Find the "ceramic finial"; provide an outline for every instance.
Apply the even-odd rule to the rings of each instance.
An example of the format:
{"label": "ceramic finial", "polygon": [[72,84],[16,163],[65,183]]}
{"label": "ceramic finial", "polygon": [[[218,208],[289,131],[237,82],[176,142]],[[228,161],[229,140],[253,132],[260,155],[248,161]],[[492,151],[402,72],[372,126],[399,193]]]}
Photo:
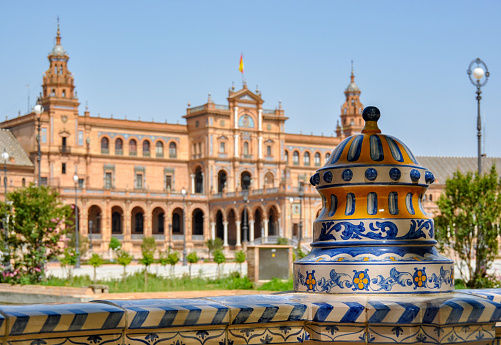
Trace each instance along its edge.
{"label": "ceramic finial", "polygon": [[364,128],[361,133],[381,133],[381,131],[378,127],[377,122],[379,120],[380,116],[380,112],[378,108],[373,106],[367,106],[363,111],[363,112],[362,116],[366,123]]}

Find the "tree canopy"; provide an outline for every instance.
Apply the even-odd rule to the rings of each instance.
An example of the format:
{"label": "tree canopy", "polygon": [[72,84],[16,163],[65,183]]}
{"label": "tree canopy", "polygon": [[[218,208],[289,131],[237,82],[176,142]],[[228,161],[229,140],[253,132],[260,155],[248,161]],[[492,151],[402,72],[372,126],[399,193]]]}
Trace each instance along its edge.
{"label": "tree canopy", "polygon": [[453,174],[453,178],[446,181],[445,193],[440,197],[437,203],[441,212],[435,219],[437,231],[435,236],[442,248],[452,250],[459,260],[458,266],[461,277],[467,287],[473,288],[486,287],[483,283],[486,281],[487,271],[490,267],[498,252],[498,245],[499,223],[501,215],[501,209],[500,180],[494,165],[489,172],[481,176],[471,173],[463,174],[459,171]]}

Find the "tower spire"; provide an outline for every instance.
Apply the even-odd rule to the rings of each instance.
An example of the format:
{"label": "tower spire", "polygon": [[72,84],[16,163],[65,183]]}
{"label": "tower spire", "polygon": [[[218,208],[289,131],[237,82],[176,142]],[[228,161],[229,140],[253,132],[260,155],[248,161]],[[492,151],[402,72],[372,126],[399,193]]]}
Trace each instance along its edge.
{"label": "tower spire", "polygon": [[59,20],[59,15],[57,18],[57,29],[56,44],[59,45],[61,44],[60,27]]}
{"label": "tower spire", "polygon": [[351,63],[351,82],[354,83],[354,62],[352,58]]}

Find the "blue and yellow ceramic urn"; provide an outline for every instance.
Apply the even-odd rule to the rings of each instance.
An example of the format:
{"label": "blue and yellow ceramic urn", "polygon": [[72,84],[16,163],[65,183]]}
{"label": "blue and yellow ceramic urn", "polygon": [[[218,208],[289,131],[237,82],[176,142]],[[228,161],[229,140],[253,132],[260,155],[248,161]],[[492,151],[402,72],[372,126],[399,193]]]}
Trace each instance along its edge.
{"label": "blue and yellow ceramic urn", "polygon": [[421,202],[428,185],[434,182],[434,175],[418,163],[407,146],[395,137],[382,134],[377,124],[380,114],[376,107],[366,107],[363,112],[365,126],[361,133],[348,137],[335,148],[326,164],[311,177],[310,182],[322,197],[323,208],[314,224],[312,251],[308,256],[294,263],[294,291],[299,292],[344,293],[410,293],[414,294],[444,292],[450,292],[454,289],[453,261],[438,253],[434,236],[434,222],[424,211]]}

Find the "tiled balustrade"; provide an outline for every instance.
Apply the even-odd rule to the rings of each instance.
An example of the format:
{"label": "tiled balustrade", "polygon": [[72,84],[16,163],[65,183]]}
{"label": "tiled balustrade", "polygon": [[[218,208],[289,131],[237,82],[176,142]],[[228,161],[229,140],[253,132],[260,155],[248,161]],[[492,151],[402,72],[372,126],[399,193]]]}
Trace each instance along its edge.
{"label": "tiled balustrade", "polygon": [[442,344],[466,343],[489,344],[496,342],[496,321],[501,317],[501,290],[463,290],[465,291],[428,296],[408,295],[402,296],[338,295],[303,293],[217,297],[194,299],[159,299],[102,301],[74,304],[47,304],[0,307],[0,328],[3,344],[36,345],[88,344],[99,345],[109,344],[146,345],[231,345],[305,343]]}

